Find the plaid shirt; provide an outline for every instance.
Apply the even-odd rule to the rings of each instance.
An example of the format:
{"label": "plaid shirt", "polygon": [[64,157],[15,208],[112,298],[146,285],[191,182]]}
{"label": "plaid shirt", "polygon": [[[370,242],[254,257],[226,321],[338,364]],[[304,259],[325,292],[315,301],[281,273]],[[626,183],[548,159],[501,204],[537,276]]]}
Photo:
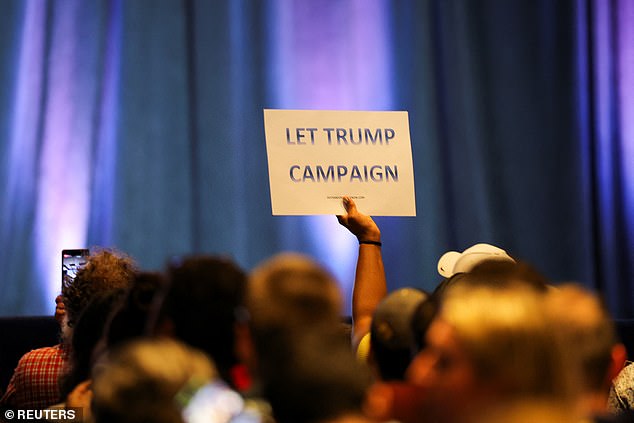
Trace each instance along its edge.
{"label": "plaid shirt", "polygon": [[44,409],[60,401],[60,392],[58,384],[58,379],[67,360],[67,354],[59,344],[52,347],[46,347],[33,350],[23,355],[15,369],[6,391],[0,401],[0,405],[7,405],[18,408],[33,409]]}

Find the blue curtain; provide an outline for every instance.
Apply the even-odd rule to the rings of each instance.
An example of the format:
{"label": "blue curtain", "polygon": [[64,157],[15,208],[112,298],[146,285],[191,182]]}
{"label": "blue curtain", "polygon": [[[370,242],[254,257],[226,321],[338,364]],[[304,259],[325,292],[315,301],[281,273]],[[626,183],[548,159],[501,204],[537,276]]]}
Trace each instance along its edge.
{"label": "blue curtain", "polygon": [[634,318],[634,28],[634,5],[627,0],[425,0],[303,0],[293,1],[187,0],[3,0],[0,16],[0,214],[0,315],[50,314],[61,282],[60,250],[88,246],[111,246],[131,254],[145,269],[160,269],[171,256],[199,252],[230,255],[247,270],[272,254],[288,249],[313,255],[333,270],[349,300],[357,245],[333,217],[271,217],[262,108],[381,110],[409,111],[417,200],[417,218],[376,218],[383,231],[385,259],[390,287],[415,286],[430,290],[439,282],[435,261],[447,249],[461,250],[477,242],[491,242],[530,262],[555,281],[574,280],[602,292],[616,318]]}

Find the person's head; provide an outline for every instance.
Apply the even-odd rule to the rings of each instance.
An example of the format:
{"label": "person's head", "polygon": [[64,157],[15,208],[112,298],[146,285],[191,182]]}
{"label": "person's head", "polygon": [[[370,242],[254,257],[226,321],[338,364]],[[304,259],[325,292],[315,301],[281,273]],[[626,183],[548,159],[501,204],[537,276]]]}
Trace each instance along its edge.
{"label": "person's head", "polygon": [[127,289],[131,283],[138,270],[135,262],[128,256],[117,251],[109,249],[91,249],[91,253],[86,262],[85,266],[78,270],[75,278],[64,283],[62,287],[62,294],[67,322],[70,327],[74,325],[85,307],[93,298],[121,289]]}
{"label": "person's head", "polygon": [[606,412],[607,399],[612,380],[623,367],[626,357],[625,347],[619,342],[614,322],[603,302],[597,295],[577,284],[565,283],[550,291],[546,299],[547,311],[554,329],[561,338],[561,344],[565,347],[567,365],[573,367],[578,377],[581,399],[581,406],[584,412],[593,414]]}
{"label": "person's head", "polygon": [[154,330],[160,334],[176,337],[184,342],[205,352],[213,359],[220,374],[227,382],[231,382],[230,369],[238,363],[234,350],[235,338],[234,330],[236,309],[243,304],[246,281],[246,273],[232,260],[225,257],[209,255],[187,257],[176,263],[172,263],[166,272],[168,281],[166,289],[158,298],[159,307],[158,316]]}
{"label": "person's head", "polygon": [[416,340],[413,325],[413,319],[420,304],[429,298],[427,293],[415,288],[401,288],[390,293],[378,304],[373,314],[370,332],[370,352],[371,362],[375,364],[378,371],[378,376],[383,380],[403,380],[408,366],[412,358],[412,352],[415,348]]}
{"label": "person's head", "polygon": [[279,351],[279,359],[268,362],[270,367],[265,370],[274,377],[266,377],[263,386],[263,395],[270,403],[275,419],[278,423],[313,423],[329,421],[349,415],[360,415],[371,381],[369,370],[358,361],[351,349],[349,340],[345,340],[331,332],[321,333],[317,330],[294,335],[293,342],[283,343]]}
{"label": "person's head", "polygon": [[99,342],[102,338],[108,317],[124,298],[125,290],[122,288],[94,296],[84,308],[74,325],[71,339],[70,358],[60,379],[60,391],[63,399],[67,396],[77,385],[90,377],[90,371],[97,354],[101,351],[98,347]]}
{"label": "person's head", "polygon": [[104,336],[104,348],[111,348],[129,340],[148,335],[148,319],[153,306],[156,295],[162,289],[164,289],[166,284],[164,275],[157,272],[139,272],[134,279],[119,307],[115,309],[109,318]]}
{"label": "person's head", "polygon": [[428,388],[428,398],[429,412],[440,421],[459,421],[466,416],[503,401],[508,401],[520,398],[559,398],[563,401],[570,399],[571,385],[570,375],[565,369],[563,353],[546,316],[543,304],[545,293],[536,289],[532,284],[519,280],[510,279],[504,284],[489,284],[471,280],[471,274],[465,274],[464,282],[449,287],[444,293],[439,313],[434,319],[426,334],[427,346],[414,360],[407,374],[411,381]]}
{"label": "person's head", "polygon": [[108,423],[112,422],[129,423],[143,422],[150,423],[183,423],[182,406],[178,401],[180,393],[187,394],[195,391],[217,377],[213,364],[204,353],[175,340],[164,338],[149,338],[130,342],[104,356],[94,367],[92,388],[93,392],[92,406],[91,410],[95,423]]}
{"label": "person's head", "polygon": [[504,286],[511,280],[520,280],[537,290],[544,292],[548,289],[549,283],[547,278],[531,265],[521,260],[512,260],[495,256],[491,257],[483,256],[479,256],[479,261],[470,263],[468,270],[464,267],[462,272],[457,272],[442,281],[435,289],[432,295],[440,300],[445,290],[452,285],[464,283],[471,284],[482,284],[494,286]]}
{"label": "person's head", "polygon": [[502,249],[493,245],[484,243],[478,243],[468,248],[461,252],[453,251],[449,251],[443,254],[439,260],[437,266],[438,271],[440,275],[447,279],[458,273],[468,273],[476,266],[486,260],[493,261],[514,263],[516,261]]}
{"label": "person's head", "polygon": [[342,302],[341,293],[333,276],[324,267],[308,256],[295,253],[281,253],[263,262],[252,271],[249,280],[246,305],[253,325],[260,327],[291,324],[308,325],[325,321],[338,322],[341,317]]}
{"label": "person's head", "polygon": [[342,305],[341,294],[333,276],[321,265],[308,256],[292,253],[282,253],[268,259],[255,268],[250,274],[246,300],[246,313],[248,320],[238,327],[239,337],[238,351],[242,359],[257,377],[259,362],[275,358],[275,349],[292,337],[291,333],[299,333],[325,327],[341,333],[341,313]]}

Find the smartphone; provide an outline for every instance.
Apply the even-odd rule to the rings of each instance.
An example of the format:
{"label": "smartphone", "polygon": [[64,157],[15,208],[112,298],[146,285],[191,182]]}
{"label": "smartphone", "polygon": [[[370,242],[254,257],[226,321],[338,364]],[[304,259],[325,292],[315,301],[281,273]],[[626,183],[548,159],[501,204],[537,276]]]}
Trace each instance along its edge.
{"label": "smartphone", "polygon": [[72,282],[75,277],[78,270],[86,264],[89,253],[89,249],[84,248],[82,249],[66,249],[62,250],[62,287]]}

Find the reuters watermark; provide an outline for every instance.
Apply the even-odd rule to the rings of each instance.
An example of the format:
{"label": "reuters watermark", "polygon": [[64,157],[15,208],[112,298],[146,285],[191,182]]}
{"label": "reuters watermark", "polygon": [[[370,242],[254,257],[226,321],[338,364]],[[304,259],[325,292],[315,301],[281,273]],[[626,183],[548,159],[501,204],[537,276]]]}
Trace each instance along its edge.
{"label": "reuters watermark", "polygon": [[73,421],[82,421],[82,417],[83,413],[81,408],[70,408],[66,409],[18,409],[14,410],[10,409],[4,410],[4,421],[31,420],[45,420],[54,422]]}

